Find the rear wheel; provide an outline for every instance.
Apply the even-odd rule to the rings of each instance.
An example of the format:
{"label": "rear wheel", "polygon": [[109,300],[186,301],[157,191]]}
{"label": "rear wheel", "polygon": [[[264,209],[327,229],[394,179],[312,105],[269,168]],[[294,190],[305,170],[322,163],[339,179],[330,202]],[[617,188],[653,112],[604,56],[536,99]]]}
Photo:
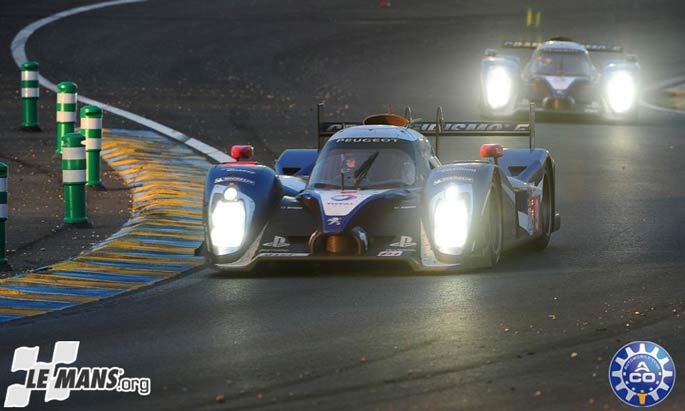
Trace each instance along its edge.
{"label": "rear wheel", "polygon": [[532,244],[535,249],[544,250],[548,245],[551,238],[553,223],[553,215],[551,181],[550,175],[545,167],[545,171],[543,175],[543,191],[542,202],[540,206],[540,215],[542,227],[542,232],[541,236],[534,240]]}
{"label": "rear wheel", "polygon": [[493,184],[490,189],[485,216],[485,234],[487,239],[489,256],[490,261],[489,266],[495,266],[499,261],[502,253],[503,245],[503,237],[502,216],[500,196],[500,190]]}

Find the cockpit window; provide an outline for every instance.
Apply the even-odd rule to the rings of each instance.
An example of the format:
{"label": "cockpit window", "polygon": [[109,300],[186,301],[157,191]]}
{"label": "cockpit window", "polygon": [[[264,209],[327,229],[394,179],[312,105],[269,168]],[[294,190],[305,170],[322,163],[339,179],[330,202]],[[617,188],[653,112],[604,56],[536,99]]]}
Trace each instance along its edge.
{"label": "cockpit window", "polygon": [[537,51],[533,57],[531,70],[533,74],[561,76],[589,76],[591,73],[591,66],[586,54],[578,52],[563,52]]}
{"label": "cockpit window", "polygon": [[[417,172],[411,143],[399,140],[393,143],[385,142],[360,142],[365,139],[341,139],[341,140],[327,144],[320,155],[310,177],[309,186],[313,188],[320,188],[339,189],[343,188],[375,189],[398,188],[413,186],[418,183]],[[346,142],[346,140],[355,141],[359,142]]]}

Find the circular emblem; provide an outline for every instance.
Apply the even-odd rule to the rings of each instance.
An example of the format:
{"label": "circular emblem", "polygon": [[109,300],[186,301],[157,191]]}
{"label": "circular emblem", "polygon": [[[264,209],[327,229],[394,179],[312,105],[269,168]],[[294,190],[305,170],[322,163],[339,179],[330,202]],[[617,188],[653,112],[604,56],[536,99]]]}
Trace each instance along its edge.
{"label": "circular emblem", "polygon": [[666,398],[673,388],[675,381],[675,366],[670,356],[666,350],[657,344],[646,341],[636,341],[626,345],[619,350],[612,359],[609,369],[609,378],[612,389],[619,399],[629,405],[636,407],[648,407],[658,404]]}
{"label": "circular emblem", "polygon": [[345,201],[352,200],[357,198],[356,195],[350,194],[340,194],[332,197],[330,198],[334,201],[339,202]]}

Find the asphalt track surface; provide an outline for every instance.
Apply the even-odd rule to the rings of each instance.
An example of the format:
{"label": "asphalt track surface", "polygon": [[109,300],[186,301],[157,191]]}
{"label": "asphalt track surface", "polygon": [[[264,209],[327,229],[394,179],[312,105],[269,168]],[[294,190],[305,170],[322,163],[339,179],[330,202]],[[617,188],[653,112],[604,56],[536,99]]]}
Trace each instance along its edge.
{"label": "asphalt track surface", "polygon": [[[24,374],[9,372],[14,347],[41,345],[41,359],[48,361],[55,340],[81,340],[78,366],[121,366],[128,375],[152,378],[152,395],[144,398],[122,393],[73,393],[67,402],[42,403],[42,394],[34,394],[31,407],[45,409],[522,409],[627,409],[610,391],[607,376],[610,358],[625,342],[650,339],[668,349],[678,368],[685,364],[685,211],[683,118],[642,109],[639,123],[626,125],[545,123],[538,127],[538,145],[548,148],[557,161],[558,207],[562,214],[562,227],[544,253],[510,252],[496,269],[455,275],[416,276],[396,269],[333,272],[305,269],[285,274],[230,277],[203,270],[143,291],[57,313],[5,325],[0,328],[0,386],[23,381]],[[314,103],[323,98],[332,112],[354,120],[367,113],[410,104],[416,117],[433,118],[435,105],[441,104],[449,119],[476,119],[478,62],[484,50],[507,38],[527,36],[522,13],[529,2],[395,1],[390,9],[379,9],[374,1],[214,1],[203,2],[155,1],[100,10],[60,21],[38,31],[28,43],[28,56],[41,62],[41,73],[53,81],[76,80],[83,94],[141,114],[216,146],[247,142],[257,146],[259,159],[268,163],[282,148],[314,144]],[[544,1],[543,28],[545,34],[564,34],[588,41],[620,43],[640,55],[645,84],[683,74],[685,11],[679,1],[578,2]],[[47,7],[6,0],[1,14],[26,23],[81,3],[61,0]],[[442,144],[444,160],[476,156],[477,143]],[[677,380],[675,389],[659,409],[682,409],[685,405],[685,384]],[[223,404],[215,403],[217,393],[226,396]]]}

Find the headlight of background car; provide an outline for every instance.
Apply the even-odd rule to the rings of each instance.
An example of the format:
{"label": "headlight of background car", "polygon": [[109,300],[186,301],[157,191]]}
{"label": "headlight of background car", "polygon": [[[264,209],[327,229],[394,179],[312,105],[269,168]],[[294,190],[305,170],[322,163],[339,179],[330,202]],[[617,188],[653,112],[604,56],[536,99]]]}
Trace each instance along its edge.
{"label": "headlight of background car", "polygon": [[445,191],[441,197],[436,201],[433,213],[433,222],[434,238],[435,244],[439,251],[448,254],[456,255],[464,245],[468,236],[469,218],[468,206],[466,199],[454,186],[450,186]]}
{"label": "headlight of background car", "polygon": [[607,83],[607,96],[608,102],[612,110],[616,113],[621,114],[625,113],[631,109],[635,101],[636,93],[636,88],[635,81],[632,75],[624,71],[617,71],[610,75],[610,77]]}
{"label": "headlight of background car", "polygon": [[512,91],[512,80],[508,71],[502,67],[493,67],[488,71],[485,84],[486,88],[486,96],[488,105],[493,109],[498,109],[506,106],[510,99]]}
{"label": "headlight of background car", "polygon": [[251,214],[251,208],[252,202],[250,198],[240,194],[236,188],[232,187],[228,187],[216,202],[211,210],[209,221],[210,238],[213,249],[216,254],[230,254],[240,249],[246,236],[248,220]]}

